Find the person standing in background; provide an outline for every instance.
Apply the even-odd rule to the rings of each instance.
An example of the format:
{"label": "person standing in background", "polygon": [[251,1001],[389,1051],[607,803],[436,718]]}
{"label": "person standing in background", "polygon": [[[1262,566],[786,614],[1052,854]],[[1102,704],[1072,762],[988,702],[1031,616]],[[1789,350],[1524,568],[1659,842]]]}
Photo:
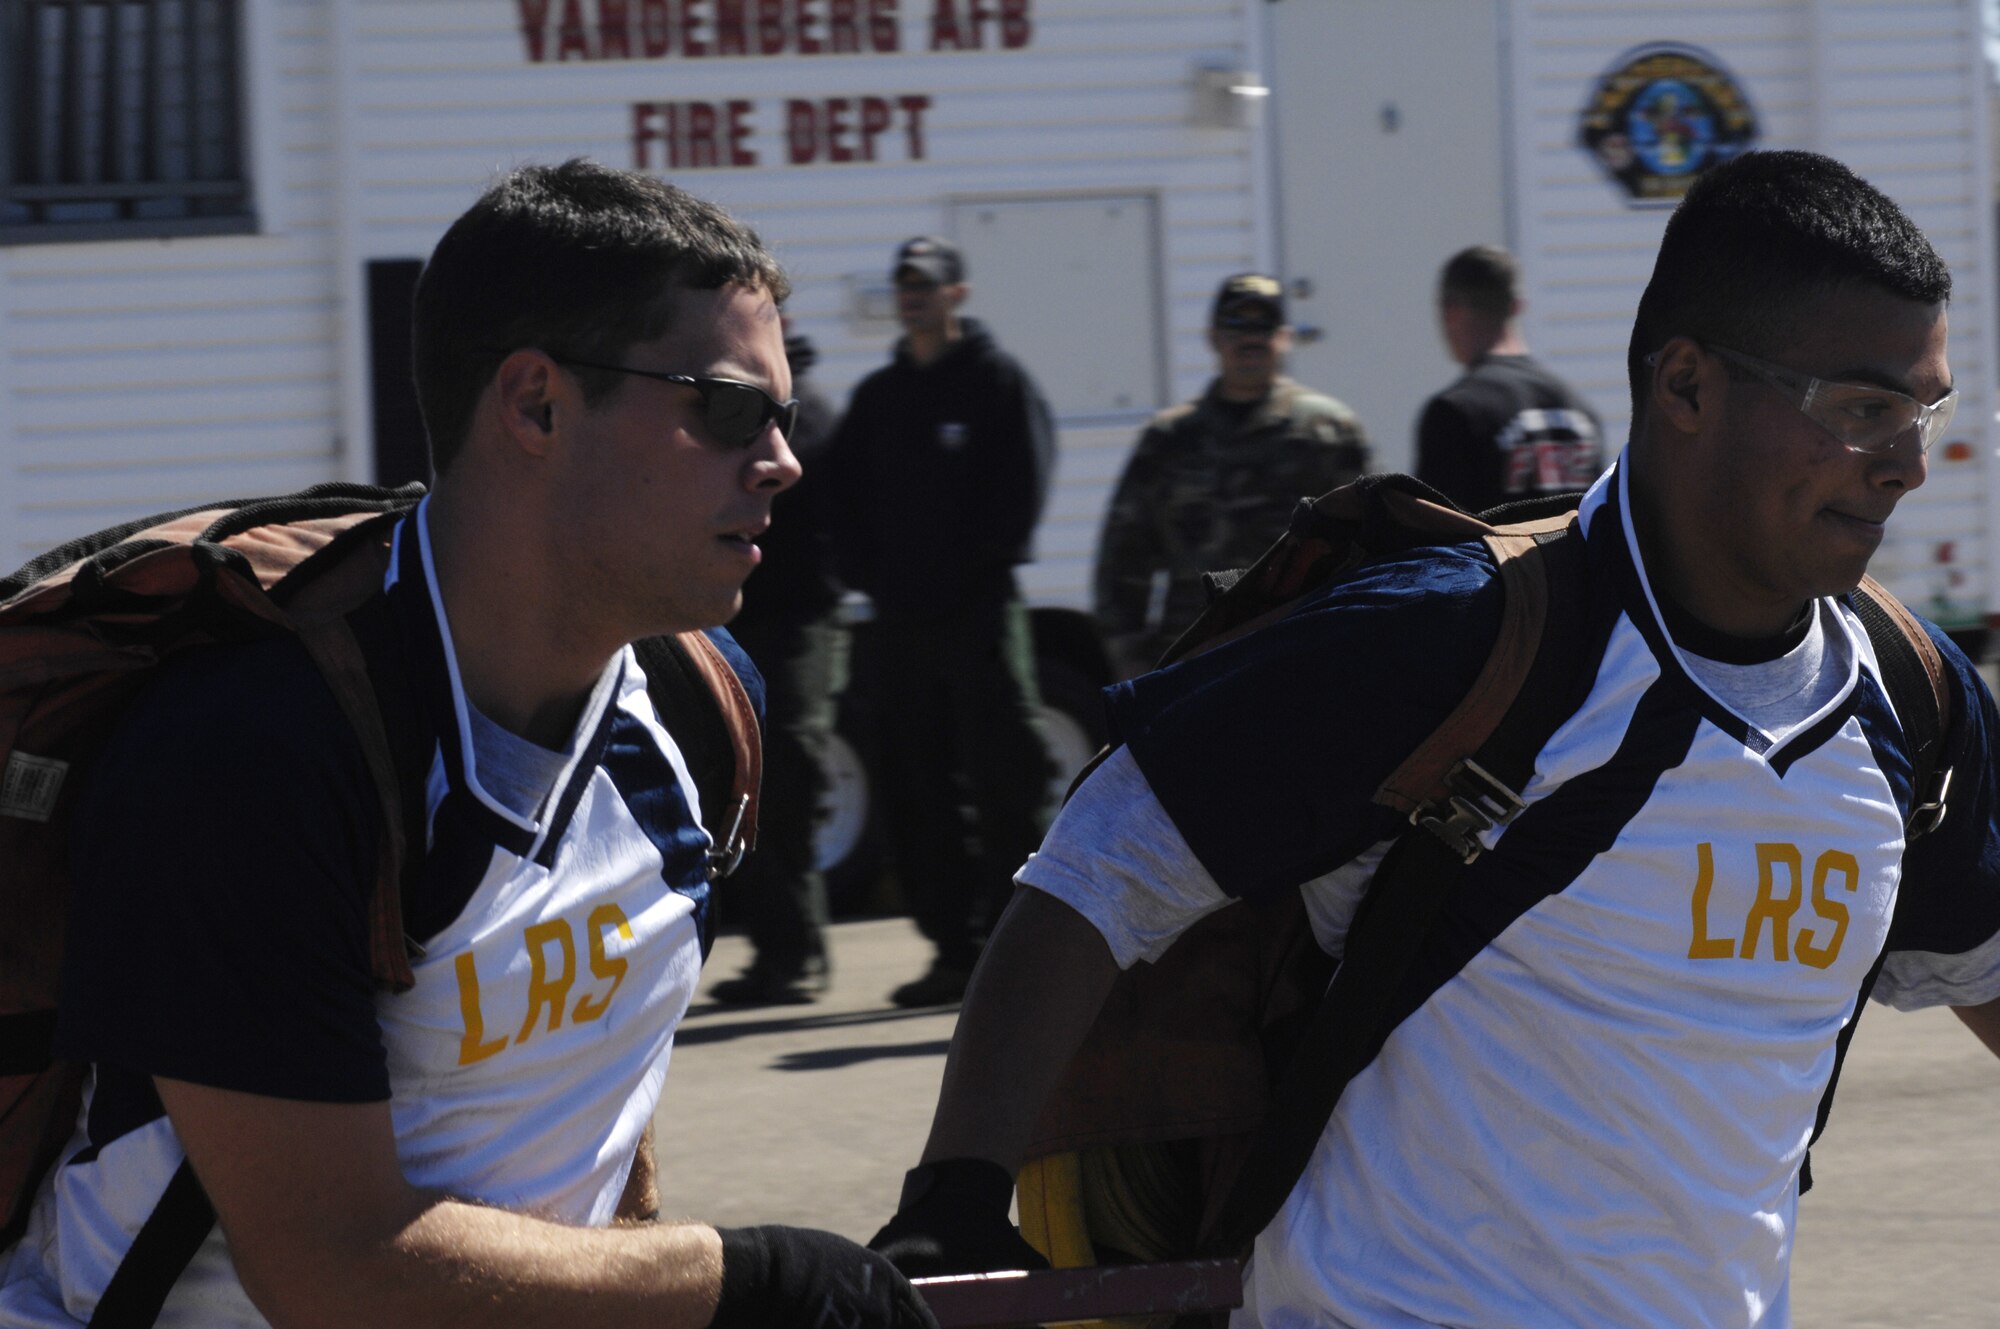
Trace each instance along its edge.
{"label": "person standing in background", "polygon": [[969,293],[963,256],[951,242],[926,235],[901,245],[891,269],[903,331],[891,363],[858,384],[829,452],[840,521],[837,548],[844,579],[873,600],[871,687],[880,734],[887,826],[898,875],[918,926],[938,950],[929,972],[891,992],[898,1006],[954,1003],[962,996],[985,935],[1011,892],[1011,874],[1039,843],[1050,762],[1031,717],[1038,698],[1028,617],[1012,569],[1028,560],[1054,462],[1050,411],[1030,377],[978,321],[958,314]]}
{"label": "person standing in background", "polygon": [[784,350],[800,405],[797,424],[788,441],[808,476],[774,501],[772,525],[758,541],[765,558],[745,590],[744,606],[729,628],[763,675],[766,686],[763,783],[758,844],[723,891],[724,909],[743,922],[755,954],[745,972],[712,985],[709,997],[731,1005],[799,1004],[812,1001],[827,988],[831,969],[826,937],[828,910],[825,881],[815,862],[814,832],[825,784],[824,759],[847,666],[847,635],[838,618],[840,588],[833,571],[831,491],[825,460],[836,416],[823,394],[804,380],[818,353],[805,335],[786,336]]}
{"label": "person standing in background", "polygon": [[1481,512],[1522,498],[1584,490],[1603,469],[1600,420],[1577,392],[1531,356],[1520,329],[1519,267],[1511,255],[1501,247],[1480,244],[1452,256],[1441,271],[1438,302],[1443,335],[1453,360],[1466,368],[1463,377],[1428,401],[1417,424],[1416,475],[1469,512]]}
{"label": "person standing in background", "polygon": [[1219,358],[1219,373],[1201,397],[1158,414],[1143,432],[1114,492],[1100,540],[1095,578],[1095,610],[1116,670],[1124,678],[1147,670],[1196,617],[1206,603],[1200,579],[1203,572],[1246,566],[1282,533],[1295,503],[1349,482],[1369,468],[1369,450],[1361,423],[1344,403],[1298,384],[1280,373],[1292,340],[1280,282],[1262,274],[1238,274],[1223,281],[1213,302],[1208,337]]}

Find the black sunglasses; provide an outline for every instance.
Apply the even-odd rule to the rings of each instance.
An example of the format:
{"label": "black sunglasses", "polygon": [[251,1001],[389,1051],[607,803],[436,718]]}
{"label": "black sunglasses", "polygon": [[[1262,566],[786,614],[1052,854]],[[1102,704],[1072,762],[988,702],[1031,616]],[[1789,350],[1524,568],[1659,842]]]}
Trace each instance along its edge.
{"label": "black sunglasses", "polygon": [[676,374],[554,356],[558,363],[570,366],[632,375],[694,388],[701,395],[704,429],[718,445],[732,450],[750,447],[773,421],[787,441],[792,437],[800,405],[797,398],[781,402],[755,385],[727,378]]}

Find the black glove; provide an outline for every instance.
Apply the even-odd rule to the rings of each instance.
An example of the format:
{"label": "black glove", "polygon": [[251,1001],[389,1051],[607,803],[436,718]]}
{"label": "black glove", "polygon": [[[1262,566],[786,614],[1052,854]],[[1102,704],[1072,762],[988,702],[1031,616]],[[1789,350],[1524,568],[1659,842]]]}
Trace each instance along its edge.
{"label": "black glove", "polygon": [[935,1320],[907,1279],[886,1258],[832,1232],[772,1225],[718,1230],[723,1246],[722,1291],[710,1329],[919,1329],[938,1329]]}
{"label": "black glove", "polygon": [[1007,1216],[1015,1182],[1004,1167],[984,1159],[949,1159],[920,1166],[907,1173],[898,1212],[868,1243],[910,1277],[1022,1269],[1048,1269],[1048,1261],[1023,1239]]}

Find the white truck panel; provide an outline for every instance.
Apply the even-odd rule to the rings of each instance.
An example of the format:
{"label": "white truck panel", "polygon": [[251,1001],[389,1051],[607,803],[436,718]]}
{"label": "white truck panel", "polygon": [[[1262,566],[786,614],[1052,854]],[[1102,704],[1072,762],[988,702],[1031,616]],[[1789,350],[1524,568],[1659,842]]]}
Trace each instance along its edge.
{"label": "white truck panel", "polygon": [[1993,176],[1986,107],[1991,77],[1978,41],[1980,8],[1973,0],[1744,6],[1521,0],[1511,6],[1515,84],[1514,149],[1523,173],[1514,226],[1528,287],[1526,332],[1534,349],[1591,396],[1616,441],[1630,428],[1624,345],[1669,210],[1632,206],[1576,145],[1578,113],[1597,78],[1631,48],[1663,40],[1703,47],[1734,74],[1759,118],[1758,147],[1807,147],[1837,156],[1898,201],[1930,237],[1954,271],[1951,360],[1963,397],[1953,431],[1933,452],[1930,482],[1904,503],[1874,567],[1877,575],[1921,611],[1953,627],[1979,624],[1988,609],[1984,533],[1994,518],[1993,273]]}
{"label": "white truck panel", "polygon": [[263,0],[250,26],[249,132],[257,205],[267,233],[261,235],[0,247],[0,561],[7,567],[95,527],[216,497],[278,492],[330,479],[337,473],[334,255],[326,203],[337,187],[329,169],[327,101],[331,83],[324,0]]}
{"label": "white truck panel", "polygon": [[[1979,0],[1811,0],[1674,4],[1643,0],[1298,0],[1030,0],[1026,43],[1006,48],[997,18],[976,50],[928,50],[932,0],[901,0],[895,52],[559,59],[561,0],[548,4],[539,61],[521,25],[536,0],[246,0],[248,136],[261,235],[0,247],[0,554],[20,558],[94,525],[204,497],[372,474],[363,270],[371,259],[420,257],[488,180],[516,163],[584,154],[660,172],[752,220],[794,274],[793,318],[821,347],[817,383],[836,397],[885,359],[895,328],[864,309],[900,239],[949,228],[976,202],[1027,209],[1137,196],[1152,210],[1151,280],[1124,275],[1088,296],[1145,341],[1095,378],[1069,373],[1073,354],[1010,313],[1003,343],[1067,387],[1057,484],[1026,582],[1037,601],[1084,607],[1103,503],[1148,410],[1200,392],[1213,367],[1204,329],[1214,285],[1225,274],[1271,263],[1274,234],[1290,275],[1318,279],[1293,310],[1327,335],[1298,353],[1299,376],[1357,404],[1386,464],[1406,466],[1410,426],[1422,398],[1451,377],[1433,326],[1430,283],[1449,246],[1499,237],[1518,249],[1529,280],[1529,340],[1596,402],[1616,440],[1626,429],[1624,343],[1666,212],[1629,206],[1576,143],[1577,116],[1596,79],[1629,48],[1662,39],[1696,43],[1733,71],[1756,109],[1762,146],[1811,145],[1849,160],[1908,207],[1956,271],[1952,350],[1965,404],[1881,562],[1893,585],[1935,615],[1967,623],[1987,610],[1986,530],[2000,515],[1995,483],[1991,77],[1979,40]],[[673,167],[666,134],[638,142],[643,104],[735,101],[751,166]],[[786,102],[847,98],[847,148],[864,157],[852,120],[865,97],[892,107],[869,160],[833,162],[823,133],[809,163],[791,163]],[[1269,72],[1271,134],[1191,123],[1199,66]],[[974,296],[1033,286],[1017,254],[973,270]],[[1313,274],[1295,260],[1322,244]]]}

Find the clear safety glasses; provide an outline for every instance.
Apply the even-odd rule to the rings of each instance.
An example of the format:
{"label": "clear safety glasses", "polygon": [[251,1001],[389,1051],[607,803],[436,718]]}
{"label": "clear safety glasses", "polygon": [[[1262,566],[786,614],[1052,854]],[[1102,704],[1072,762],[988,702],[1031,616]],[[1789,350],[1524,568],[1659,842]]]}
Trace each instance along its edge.
{"label": "clear safety glasses", "polygon": [[1955,387],[1935,402],[1926,405],[1905,394],[1874,385],[1827,380],[1794,371],[1734,350],[1712,345],[1706,349],[1793,398],[1797,408],[1850,450],[1864,455],[1885,452],[1914,427],[1921,450],[1926,452],[1950,425],[1960,396]]}

